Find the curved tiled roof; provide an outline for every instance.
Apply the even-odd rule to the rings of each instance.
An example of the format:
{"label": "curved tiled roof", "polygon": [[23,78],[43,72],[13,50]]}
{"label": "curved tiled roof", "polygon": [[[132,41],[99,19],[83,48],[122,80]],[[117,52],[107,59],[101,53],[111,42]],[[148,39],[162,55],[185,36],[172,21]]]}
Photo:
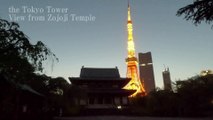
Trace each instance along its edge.
{"label": "curved tiled roof", "polygon": [[120,75],[117,67],[115,68],[88,68],[82,67],[81,69],[80,78],[120,78]]}

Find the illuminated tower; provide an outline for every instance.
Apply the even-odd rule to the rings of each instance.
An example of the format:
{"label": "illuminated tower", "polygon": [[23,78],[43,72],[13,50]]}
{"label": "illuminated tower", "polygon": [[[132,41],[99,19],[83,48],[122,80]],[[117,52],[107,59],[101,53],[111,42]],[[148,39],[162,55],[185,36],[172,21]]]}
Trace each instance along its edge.
{"label": "illuminated tower", "polygon": [[128,2],[128,18],[127,23],[128,39],[128,44],[127,42],[128,48],[127,47],[128,53],[128,57],[126,58],[127,68],[127,77],[130,78],[131,78],[131,80],[127,85],[126,87],[125,85],[125,89],[131,89],[138,90],[131,96],[134,96],[138,94],[140,94],[144,95],[145,93],[144,87],[139,78],[138,73],[138,64],[137,59],[135,55],[135,49],[133,37],[133,27],[131,19],[130,6]]}

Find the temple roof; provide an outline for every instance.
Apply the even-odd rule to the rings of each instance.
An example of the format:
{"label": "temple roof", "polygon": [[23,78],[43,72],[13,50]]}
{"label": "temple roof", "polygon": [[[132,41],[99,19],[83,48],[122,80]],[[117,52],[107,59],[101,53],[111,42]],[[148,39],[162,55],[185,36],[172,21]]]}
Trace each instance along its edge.
{"label": "temple roof", "polygon": [[88,68],[82,67],[81,69],[80,78],[115,78],[113,79],[117,78],[120,78],[120,75],[117,67],[115,68]]}
{"label": "temple roof", "polygon": [[69,79],[72,84],[79,85],[84,85],[86,84],[90,86],[94,86],[94,84],[99,87],[102,86],[98,84],[103,84],[103,85],[112,87],[112,85],[117,85],[119,89],[120,88],[122,88],[132,79],[130,78],[121,78],[119,72],[118,68],[117,67],[113,68],[88,68],[82,67],[81,70],[80,77],[69,77]]}

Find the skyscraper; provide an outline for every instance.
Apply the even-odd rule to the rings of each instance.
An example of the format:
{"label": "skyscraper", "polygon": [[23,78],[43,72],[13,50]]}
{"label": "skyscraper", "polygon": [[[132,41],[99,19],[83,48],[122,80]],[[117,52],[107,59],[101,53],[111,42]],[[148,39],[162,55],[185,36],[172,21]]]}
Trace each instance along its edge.
{"label": "skyscraper", "polygon": [[148,53],[141,53],[137,54],[139,55],[139,65],[140,79],[143,84],[144,82],[144,87],[146,92],[148,93],[153,90],[155,89],[155,82],[154,75],[153,66],[151,52],[146,52]]}
{"label": "skyscraper", "polygon": [[128,15],[127,26],[128,38],[127,47],[128,53],[128,57],[126,58],[127,68],[127,77],[130,78],[131,78],[131,80],[125,87],[125,89],[132,89],[137,91],[132,95],[134,96],[138,94],[146,95],[145,94],[145,92],[144,87],[139,78],[138,73],[138,66],[137,57],[135,55],[135,49],[133,37],[133,27],[131,17],[130,6],[128,2]]}
{"label": "skyscraper", "polygon": [[165,90],[172,90],[171,81],[169,68],[165,68],[165,69],[162,73],[163,77],[164,87]]}

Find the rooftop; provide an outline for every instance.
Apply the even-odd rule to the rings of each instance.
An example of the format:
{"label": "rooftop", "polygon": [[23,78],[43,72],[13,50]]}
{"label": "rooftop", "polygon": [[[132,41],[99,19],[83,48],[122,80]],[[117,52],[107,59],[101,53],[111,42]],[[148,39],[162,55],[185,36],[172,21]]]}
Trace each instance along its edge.
{"label": "rooftop", "polygon": [[84,65],[81,69],[80,78],[120,78],[120,75],[117,67],[113,68],[85,68]]}

